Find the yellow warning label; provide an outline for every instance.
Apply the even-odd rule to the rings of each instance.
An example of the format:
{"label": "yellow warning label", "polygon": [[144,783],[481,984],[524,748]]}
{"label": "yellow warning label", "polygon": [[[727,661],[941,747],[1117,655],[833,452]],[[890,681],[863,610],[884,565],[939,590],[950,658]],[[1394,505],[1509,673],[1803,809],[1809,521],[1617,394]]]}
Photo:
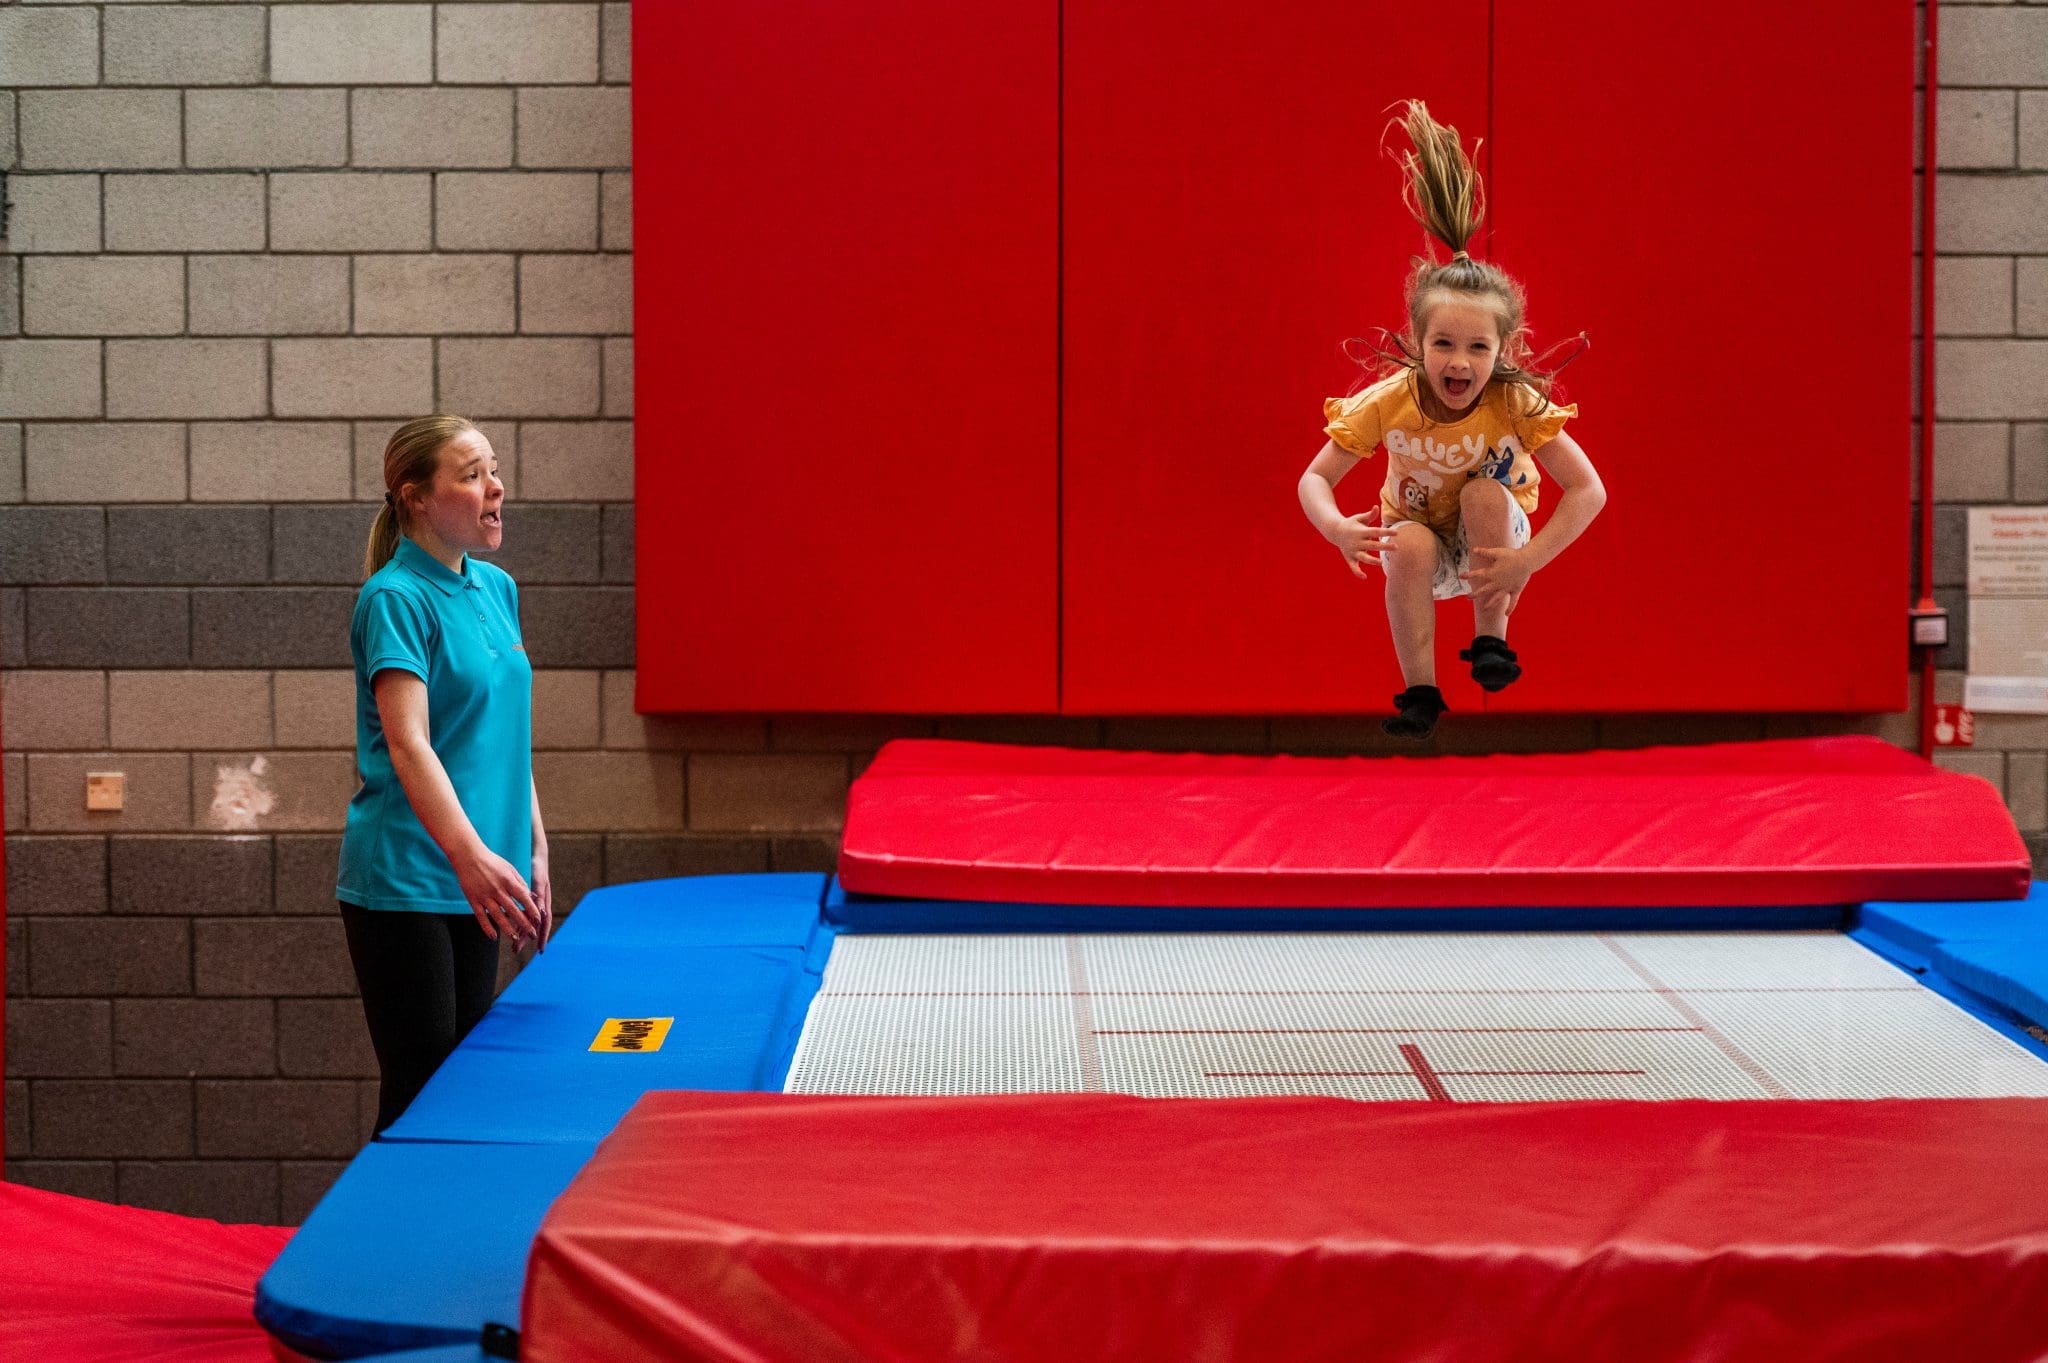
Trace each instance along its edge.
{"label": "yellow warning label", "polygon": [[673,1022],[673,1017],[652,1018],[608,1018],[588,1050],[595,1052],[654,1052],[660,1049]]}

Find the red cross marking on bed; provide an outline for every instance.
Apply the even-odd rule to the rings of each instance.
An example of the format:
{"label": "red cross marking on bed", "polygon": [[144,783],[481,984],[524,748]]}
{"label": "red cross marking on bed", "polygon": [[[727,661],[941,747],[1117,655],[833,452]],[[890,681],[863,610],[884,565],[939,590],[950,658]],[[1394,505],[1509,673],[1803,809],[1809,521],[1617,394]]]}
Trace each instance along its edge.
{"label": "red cross marking on bed", "polygon": [[[1639,1069],[1503,1070],[1442,1070],[1435,1067],[1414,1043],[1401,1043],[1399,1051],[1408,1068],[1404,1070],[1270,1071],[1204,1071],[1207,1078],[1309,1078],[1412,1077],[1419,1080],[1430,1102],[1447,1103],[1454,1102],[1442,1081],[1445,1077],[1557,1077],[1641,1076],[1647,1072]],[[1496,1030],[1661,1030],[1657,1029],[1491,1029]]]}

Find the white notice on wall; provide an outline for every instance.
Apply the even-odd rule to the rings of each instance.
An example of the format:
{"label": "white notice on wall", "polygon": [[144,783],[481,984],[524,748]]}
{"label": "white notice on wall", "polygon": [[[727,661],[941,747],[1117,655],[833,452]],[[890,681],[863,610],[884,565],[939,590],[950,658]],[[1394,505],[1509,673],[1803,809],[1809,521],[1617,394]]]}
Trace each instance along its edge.
{"label": "white notice on wall", "polygon": [[1969,673],[1965,680],[1964,705],[1977,712],[2048,713],[2048,508],[1972,508],[1969,514]]}

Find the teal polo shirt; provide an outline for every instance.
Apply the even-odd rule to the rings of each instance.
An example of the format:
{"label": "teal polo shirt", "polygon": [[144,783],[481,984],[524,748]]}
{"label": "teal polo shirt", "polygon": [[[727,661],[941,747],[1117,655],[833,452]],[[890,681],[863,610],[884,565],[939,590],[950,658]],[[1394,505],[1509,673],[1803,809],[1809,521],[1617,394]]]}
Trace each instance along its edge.
{"label": "teal polo shirt", "polygon": [[401,538],[395,556],[360,589],[350,629],[356,684],[357,761],[362,785],[349,803],[336,897],[368,909],[453,913],[470,912],[449,861],[418,820],[392,765],[372,686],[378,672],[395,667],[426,682],[430,743],[447,771],[460,805],[484,843],[531,882],[531,669],[520,632],[516,584],[506,572],[467,555],[458,574],[407,538]]}

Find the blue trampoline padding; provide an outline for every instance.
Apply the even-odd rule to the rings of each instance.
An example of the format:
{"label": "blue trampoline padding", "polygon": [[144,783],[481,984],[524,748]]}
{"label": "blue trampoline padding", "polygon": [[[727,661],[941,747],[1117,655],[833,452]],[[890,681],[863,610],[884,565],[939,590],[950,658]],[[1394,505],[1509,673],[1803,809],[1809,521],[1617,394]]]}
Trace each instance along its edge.
{"label": "blue trampoline padding", "polygon": [[817,923],[827,877],[814,873],[681,877],[610,886],[587,893],[564,923],[549,954],[558,946],[606,945],[635,947],[797,945],[806,943]]}
{"label": "blue trampoline padding", "polygon": [[1930,958],[1934,969],[1957,984],[2006,1008],[2034,1026],[2048,1027],[2048,931],[2033,936],[1993,941],[1950,942],[1937,948]]}
{"label": "blue trampoline padding", "polygon": [[[746,1090],[780,1087],[821,972],[810,947],[626,947],[567,941],[524,970],[381,1139],[387,1142],[571,1142],[600,1140],[643,1093],[653,1089]],[[593,1052],[589,1048],[608,1018],[667,1017],[675,1019],[661,1049],[642,1053]]]}
{"label": "blue trampoline padding", "polygon": [[1915,967],[1924,967],[1927,959],[1942,943],[2002,939],[2033,934],[2048,934],[2048,884],[2034,880],[2023,900],[1983,901],[1874,902],[1863,905],[1857,916],[1857,927],[1881,941],[1891,955]]}
{"label": "blue trampoline padding", "polygon": [[1930,992],[1950,1002],[2044,1061],[2048,1061],[2048,1035],[2039,1027],[2032,1028],[2012,1010],[1960,985],[1929,965],[1924,959],[1915,962],[1904,959],[1907,952],[1859,927],[1846,935],[1905,972]]}
{"label": "blue trampoline padding", "polygon": [[590,1158],[595,1142],[542,1145],[430,1145],[376,1143],[364,1149],[324,1197],[256,1286],[255,1319],[284,1343],[302,1353],[349,1359],[397,1350],[476,1343],[486,1322],[517,1325],[529,1246],[549,1205]]}
{"label": "blue trampoline padding", "polygon": [[833,929],[851,932],[945,932],[952,933],[1196,931],[1461,931],[1782,929],[1835,929],[1846,923],[1851,906],[1547,907],[1356,909],[1203,908],[1033,904],[889,898],[849,895],[835,879],[824,897],[823,918]]}

